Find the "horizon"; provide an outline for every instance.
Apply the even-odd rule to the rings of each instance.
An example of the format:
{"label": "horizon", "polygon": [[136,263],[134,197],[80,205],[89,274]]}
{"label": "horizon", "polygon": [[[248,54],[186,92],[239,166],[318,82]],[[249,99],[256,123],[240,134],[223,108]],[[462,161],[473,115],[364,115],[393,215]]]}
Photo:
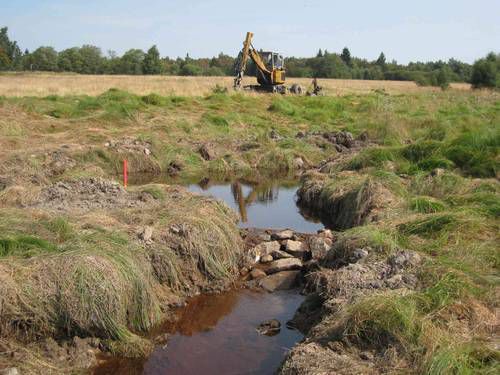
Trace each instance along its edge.
{"label": "horizon", "polygon": [[[111,0],[104,5],[95,0],[64,2],[60,0],[21,0],[4,5],[0,20],[0,25],[8,27],[11,38],[17,41],[21,49],[32,51],[41,46],[52,46],[58,51],[87,44],[98,46],[105,56],[110,50],[122,55],[127,49],[138,48],[145,51],[153,45],[157,46],[162,57],[182,57],[203,58],[217,56],[220,52],[234,57],[239,53],[246,31],[255,32],[255,48],[278,51],[288,57],[313,57],[319,49],[339,54],[346,46],[353,56],[373,61],[383,52],[388,61],[396,60],[401,65],[409,62],[448,61],[450,57],[470,64],[490,52],[497,52],[500,44],[500,27],[494,16],[500,13],[500,4],[490,0],[479,0],[474,5],[466,1],[445,1],[435,4],[426,0],[411,8],[411,15],[407,13],[409,7],[392,0],[386,0],[381,4],[363,4],[359,1],[348,4],[310,0],[284,8],[274,4],[266,5],[266,13],[259,11],[265,2],[258,0],[235,18],[229,18],[234,11],[227,0],[182,2],[175,0],[167,4],[154,0],[145,6],[138,7],[130,0],[123,2]],[[330,14],[342,14],[342,17],[328,19]],[[484,12],[489,6],[491,11]]]}

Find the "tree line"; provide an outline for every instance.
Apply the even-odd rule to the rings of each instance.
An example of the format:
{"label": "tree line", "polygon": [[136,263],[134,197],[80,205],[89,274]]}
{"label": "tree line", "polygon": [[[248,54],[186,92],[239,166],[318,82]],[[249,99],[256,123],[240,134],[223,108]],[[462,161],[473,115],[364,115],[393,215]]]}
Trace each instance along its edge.
{"label": "tree line", "polygon": [[[23,53],[16,41],[9,40],[8,29],[5,27],[0,29],[0,71],[32,71],[73,72],[83,74],[125,74],[130,75],[153,74],[196,76],[233,76],[236,58],[220,53],[217,57],[192,59],[188,54],[183,58],[161,57],[157,47],[153,46],[145,52],[140,49],[130,49],[119,57],[113,50],[104,55],[100,48],[92,45],[69,48],[58,52],[51,46],[42,46],[31,52],[26,49]],[[315,57],[305,58],[290,57],[285,60],[287,75],[291,77],[329,78],[414,81],[420,85],[440,86],[446,88],[450,82],[470,82],[476,87],[500,87],[500,54],[491,53],[484,58],[478,60],[472,65],[453,59],[447,61],[425,62],[411,62],[406,65],[387,60],[383,52],[373,61],[352,56],[347,46],[339,54],[320,49]],[[252,74],[255,68],[250,65],[248,74]]]}

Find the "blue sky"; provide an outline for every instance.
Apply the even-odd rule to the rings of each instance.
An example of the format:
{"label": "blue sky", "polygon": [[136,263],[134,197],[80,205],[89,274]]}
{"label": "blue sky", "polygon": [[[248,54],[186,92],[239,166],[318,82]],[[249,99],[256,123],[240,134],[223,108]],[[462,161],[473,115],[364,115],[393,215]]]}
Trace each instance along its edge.
{"label": "blue sky", "polygon": [[222,51],[235,56],[239,50],[246,31],[255,32],[254,45],[258,48],[279,51],[288,56],[312,56],[321,48],[334,52],[348,46],[354,56],[375,59],[382,50],[389,59],[404,63],[417,60],[424,61],[454,57],[469,63],[493,50],[500,53],[500,0],[423,0],[415,1],[393,0],[366,1],[354,0],[289,0],[285,1],[259,0],[239,2],[232,0],[134,0],[0,0],[0,26],[8,26],[10,35],[24,48],[32,50],[41,45],[52,45],[58,50],[84,44],[95,44],[105,51],[112,49],[120,54],[130,48],[146,49],[155,43],[163,56],[178,57],[188,53],[193,57],[213,56]]}

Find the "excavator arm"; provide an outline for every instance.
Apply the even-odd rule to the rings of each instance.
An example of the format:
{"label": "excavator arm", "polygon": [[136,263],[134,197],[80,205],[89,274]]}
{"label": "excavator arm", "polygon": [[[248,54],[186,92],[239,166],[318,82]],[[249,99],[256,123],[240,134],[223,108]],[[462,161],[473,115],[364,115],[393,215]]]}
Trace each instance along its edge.
{"label": "excavator arm", "polygon": [[240,54],[240,57],[236,67],[236,77],[234,81],[234,88],[239,89],[241,86],[241,84],[248,60],[250,57],[260,72],[267,75],[271,75],[273,73],[268,70],[260,55],[255,49],[252,44],[253,33],[247,32],[245,40],[243,44],[243,48]]}

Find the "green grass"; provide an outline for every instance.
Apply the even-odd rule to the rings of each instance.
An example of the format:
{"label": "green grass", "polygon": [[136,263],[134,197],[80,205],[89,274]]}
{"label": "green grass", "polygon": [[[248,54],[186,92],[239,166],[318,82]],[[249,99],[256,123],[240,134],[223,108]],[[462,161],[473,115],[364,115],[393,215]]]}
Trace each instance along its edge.
{"label": "green grass", "polygon": [[165,194],[163,190],[160,187],[156,186],[148,186],[146,187],[141,189],[141,191],[147,193],[151,195],[154,199],[163,201],[164,199],[165,201]]}
{"label": "green grass", "polygon": [[[181,173],[191,175],[209,167],[204,162],[193,157],[197,152],[197,143],[213,142],[219,150],[218,161],[210,168],[237,174],[258,164],[269,170],[269,162],[259,162],[263,155],[272,160],[275,146],[316,163],[328,158],[334,153],[334,148],[325,141],[319,146],[312,141],[294,138],[298,131],[324,132],[348,130],[356,136],[364,132],[375,145],[368,148],[352,159],[346,161],[344,168],[352,170],[381,169],[388,165],[397,173],[415,175],[441,168],[451,172],[458,168],[463,176],[484,177],[495,177],[498,169],[499,130],[498,125],[498,105],[494,98],[476,97],[469,93],[418,94],[391,96],[376,93],[365,95],[353,95],[341,97],[251,96],[240,94],[215,93],[201,98],[191,97],[163,96],[153,93],[141,97],[115,88],[95,97],[83,96],[51,96],[44,98],[7,98],[5,102],[20,106],[29,112],[47,115],[61,121],[65,128],[48,128],[47,133],[67,131],[81,134],[86,125],[106,128],[107,138],[103,139],[92,133],[84,135],[83,139],[99,148],[108,139],[129,136],[139,133],[128,129],[137,126],[142,129],[139,134],[146,135],[155,142],[153,159],[165,171],[173,157],[164,155],[163,149],[177,149],[175,158],[187,166]],[[102,151],[102,155],[93,160],[105,171],[117,170],[116,158],[108,152]],[[11,126],[4,131],[13,137],[28,136],[22,127]],[[257,142],[260,147],[248,150],[243,159],[239,150],[240,144]],[[277,142],[268,138],[272,128],[284,138]],[[239,162],[226,165],[223,159],[228,155]],[[289,162],[278,162],[277,168],[287,167]],[[89,156],[85,163],[93,163]],[[150,169],[154,163],[144,166]]]}
{"label": "green grass", "polygon": [[57,246],[39,237],[27,235],[19,235],[12,237],[4,237],[0,238],[0,257],[13,256],[18,256],[27,258],[46,253],[54,253],[58,251]]}
{"label": "green grass", "polygon": [[445,210],[446,207],[444,203],[438,200],[431,197],[418,196],[410,199],[410,209],[417,212],[422,213],[434,213],[439,212]]}
{"label": "green grass", "polygon": [[[499,371],[499,354],[490,348],[490,344],[481,340],[483,334],[471,327],[466,336],[452,327],[456,318],[474,326],[484,323],[475,306],[492,310],[496,305],[494,291],[498,284],[498,271],[500,264],[498,249],[500,186],[497,179],[499,156],[499,121],[498,102],[464,97],[454,94],[443,100],[439,95],[434,110],[423,97],[375,98],[372,105],[363,105],[364,111],[373,117],[351,125],[358,131],[367,131],[376,144],[347,159],[327,174],[312,173],[306,176],[303,195],[322,206],[335,202],[340,191],[345,195],[356,191],[358,182],[368,177],[402,199],[378,210],[376,222],[346,230],[340,235],[330,255],[342,259],[343,253],[357,248],[372,247],[367,263],[385,258],[397,249],[408,249],[420,253],[424,261],[417,271],[419,286],[415,291],[400,294],[392,293],[372,294],[347,307],[341,323],[330,334],[334,340],[347,340],[362,350],[394,348],[406,361],[408,367],[417,373],[442,374],[493,374]],[[420,106],[418,115],[411,109]],[[386,110],[380,111],[380,106],[387,106]],[[297,112],[289,117],[298,118]]]}
{"label": "green grass", "polygon": [[435,235],[444,230],[449,228],[449,227],[457,222],[454,216],[447,214],[437,214],[434,215],[399,225],[399,229],[403,234],[410,235],[414,234],[422,236],[430,236]]}

